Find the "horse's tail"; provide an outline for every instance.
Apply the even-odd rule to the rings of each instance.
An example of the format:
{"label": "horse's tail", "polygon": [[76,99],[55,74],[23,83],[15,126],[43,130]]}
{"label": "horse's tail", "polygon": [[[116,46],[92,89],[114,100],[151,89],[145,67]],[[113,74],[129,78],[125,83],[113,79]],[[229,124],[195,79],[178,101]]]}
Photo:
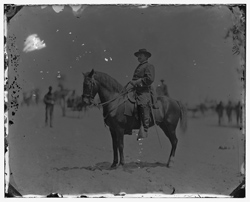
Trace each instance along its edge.
{"label": "horse's tail", "polygon": [[187,129],[187,110],[185,106],[179,101],[176,102],[179,104],[181,110],[180,115],[180,126],[181,130],[185,133]]}

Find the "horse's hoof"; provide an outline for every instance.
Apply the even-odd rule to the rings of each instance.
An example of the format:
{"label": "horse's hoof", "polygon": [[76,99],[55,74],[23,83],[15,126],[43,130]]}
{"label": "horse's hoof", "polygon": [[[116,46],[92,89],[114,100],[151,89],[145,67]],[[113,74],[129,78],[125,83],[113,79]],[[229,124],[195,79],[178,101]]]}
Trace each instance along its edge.
{"label": "horse's hoof", "polygon": [[110,168],[111,169],[115,169],[119,166],[118,165],[117,163],[113,163]]}
{"label": "horse's hoof", "polygon": [[171,160],[171,162],[170,160],[167,164],[167,168],[169,168],[173,167],[174,163],[175,162]]}

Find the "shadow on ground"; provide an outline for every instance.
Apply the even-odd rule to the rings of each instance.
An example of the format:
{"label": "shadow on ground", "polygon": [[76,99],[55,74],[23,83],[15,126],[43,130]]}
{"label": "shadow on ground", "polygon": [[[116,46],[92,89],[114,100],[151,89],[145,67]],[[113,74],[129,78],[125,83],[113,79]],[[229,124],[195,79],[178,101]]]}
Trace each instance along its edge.
{"label": "shadow on ground", "polygon": [[[148,162],[129,162],[122,166],[117,167],[116,169],[119,168],[119,169],[122,168],[125,172],[129,172],[132,173],[133,171],[134,170],[140,168],[149,168],[162,167],[166,167],[166,164],[165,164],[158,162],[152,162],[154,163]],[[107,162],[100,162],[93,166],[74,167],[67,167],[57,168],[53,168],[53,170],[60,171],[66,171],[78,169],[83,169],[91,171],[100,170],[100,171],[105,170],[116,170],[113,168],[111,168],[111,163]]]}

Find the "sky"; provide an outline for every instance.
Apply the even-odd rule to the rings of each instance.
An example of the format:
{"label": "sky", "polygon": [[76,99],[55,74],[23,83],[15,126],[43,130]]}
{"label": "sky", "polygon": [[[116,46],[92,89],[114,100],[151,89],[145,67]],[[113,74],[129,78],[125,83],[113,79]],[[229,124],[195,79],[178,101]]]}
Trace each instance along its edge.
{"label": "sky", "polygon": [[238,56],[232,53],[232,41],[224,38],[227,30],[232,24],[232,18],[231,13],[227,7],[218,5],[209,8],[198,5],[178,6],[171,5],[145,6],[134,6],[103,5],[97,6],[91,5],[83,6],[77,11],[68,4],[63,7],[24,6],[11,21],[8,26],[9,43],[13,43],[15,47],[11,50],[20,56],[16,70],[10,65],[9,72],[9,78],[10,82],[16,75],[18,84],[22,87],[22,91],[27,91],[39,87],[45,94],[50,84],[55,90],[57,86],[57,78],[65,75],[65,88],[76,90],[79,95],[82,93],[83,73],[88,72],[94,69],[108,74],[124,85],[131,80],[134,71],[138,64],[137,58],[133,54],[141,48],[146,48],[152,55],[148,62],[155,66],[155,80],[152,86],[156,87],[163,78],[168,86],[170,97],[190,103],[198,103],[206,98],[226,101],[230,100],[235,101],[241,100],[242,87],[236,69],[240,65]]}

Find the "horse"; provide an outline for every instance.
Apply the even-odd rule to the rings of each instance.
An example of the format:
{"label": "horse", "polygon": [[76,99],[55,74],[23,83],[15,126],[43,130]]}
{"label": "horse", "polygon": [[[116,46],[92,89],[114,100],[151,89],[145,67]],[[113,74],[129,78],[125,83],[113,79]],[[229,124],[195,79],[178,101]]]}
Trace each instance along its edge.
{"label": "horse", "polygon": [[[103,106],[103,115],[105,124],[109,127],[112,139],[113,153],[113,162],[110,169],[114,169],[125,164],[123,151],[124,147],[124,130],[130,127],[130,129],[140,129],[140,121],[134,116],[127,116],[124,114],[125,108],[125,102],[128,101],[128,93],[123,86],[119,83],[113,78],[106,73],[94,71],[93,68],[91,72],[83,73],[84,78],[82,100],[89,105],[94,104],[93,101],[96,94],[98,94],[101,102],[102,103],[98,104]],[[151,127],[156,123],[162,129],[165,134],[169,139],[171,143],[172,148],[167,162],[167,167],[171,167],[174,163],[174,159],[175,153],[177,146],[178,140],[176,136],[176,131],[177,125],[180,119],[180,125],[181,129],[185,132],[187,128],[187,113],[185,107],[181,103],[173,99],[166,96],[162,96],[157,100],[158,108],[153,110],[153,114],[158,119],[155,123],[151,121],[150,126]],[[118,153],[119,155],[119,162],[118,159]]]}

